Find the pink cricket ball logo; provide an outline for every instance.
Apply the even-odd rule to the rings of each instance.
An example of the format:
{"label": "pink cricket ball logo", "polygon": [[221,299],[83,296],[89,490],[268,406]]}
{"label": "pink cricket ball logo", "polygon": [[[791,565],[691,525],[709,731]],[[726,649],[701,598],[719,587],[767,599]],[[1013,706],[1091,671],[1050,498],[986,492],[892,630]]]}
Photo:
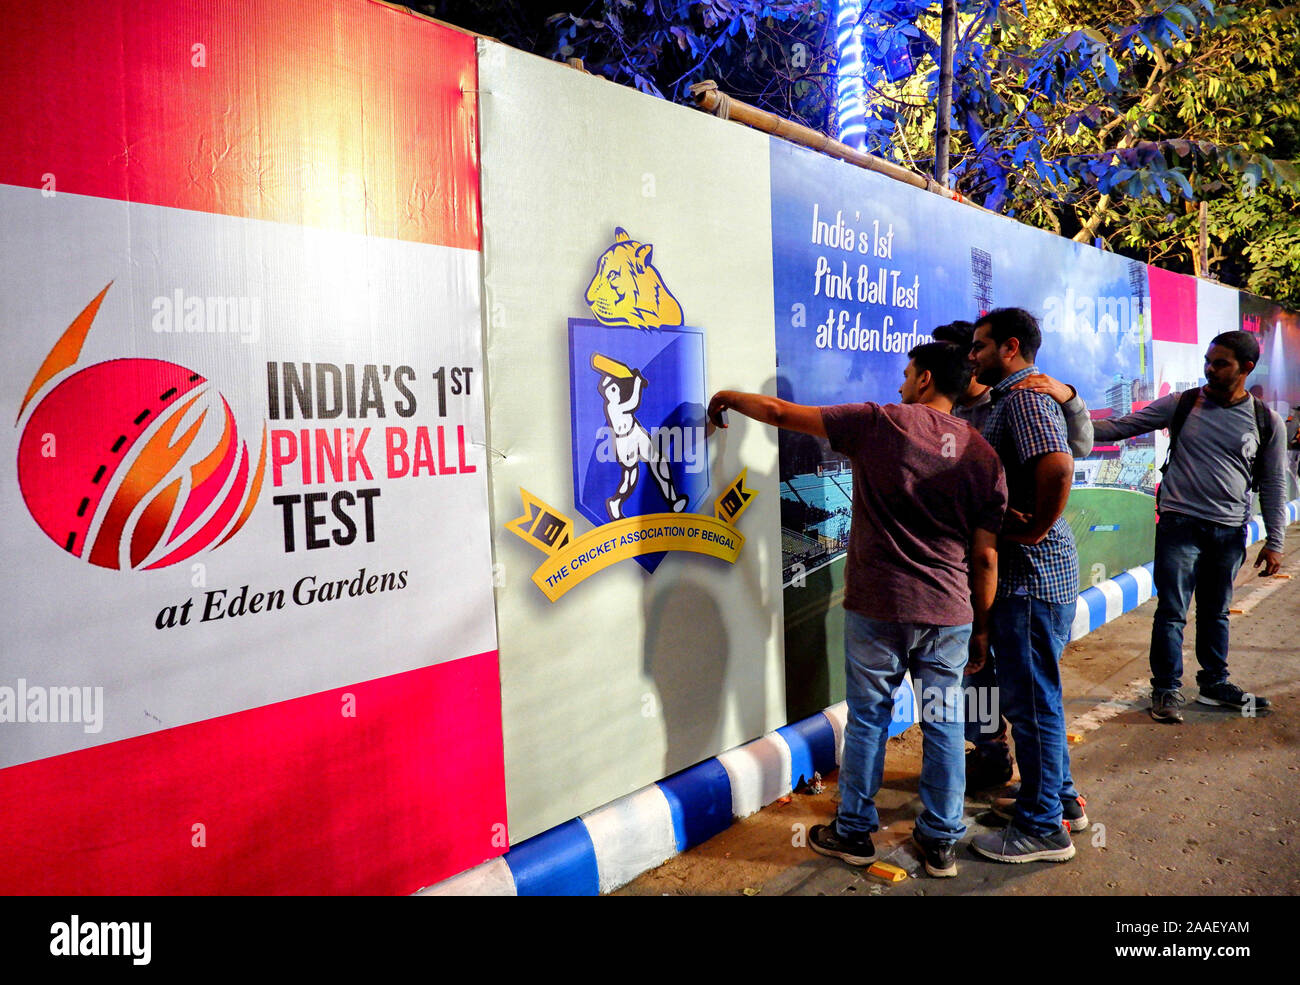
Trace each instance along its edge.
{"label": "pink cricket ball logo", "polygon": [[261,491],[266,451],[265,426],[259,457],[254,464],[225,397],[203,376],[175,363],[148,358],[122,358],[94,364],[71,373],[109,285],[88,305],[57,342],[35,376],[19,410],[17,426],[34,397],[47,390],[26,419],[18,447],[18,480],[27,508],[41,529],[64,550],[97,566],[116,569],[154,569],[176,564],[230,539],[245,523]]}

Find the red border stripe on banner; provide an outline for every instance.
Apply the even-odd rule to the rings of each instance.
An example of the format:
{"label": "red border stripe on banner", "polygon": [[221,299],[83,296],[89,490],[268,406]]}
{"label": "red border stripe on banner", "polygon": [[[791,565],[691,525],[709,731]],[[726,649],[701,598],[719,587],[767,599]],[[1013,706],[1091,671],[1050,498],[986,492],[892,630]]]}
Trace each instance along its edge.
{"label": "red border stripe on banner", "polygon": [[1,893],[77,895],[168,894],[406,894],[505,852],[506,813],[497,651],[0,770]]}
{"label": "red border stripe on banner", "polygon": [[475,39],[373,2],[104,3],[82,2],[36,5],[0,0],[0,11],[10,31],[0,69],[0,183],[458,247],[479,249]]}

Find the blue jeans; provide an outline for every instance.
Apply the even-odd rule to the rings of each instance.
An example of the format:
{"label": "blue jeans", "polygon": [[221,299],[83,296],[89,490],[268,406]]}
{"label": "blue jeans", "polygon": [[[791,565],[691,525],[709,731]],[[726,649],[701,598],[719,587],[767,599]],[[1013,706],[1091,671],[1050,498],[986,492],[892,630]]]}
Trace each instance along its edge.
{"label": "blue jeans", "polygon": [[1071,776],[1065,726],[1059,659],[1069,638],[1075,604],[1052,604],[1025,594],[996,600],[990,614],[990,641],[997,654],[996,668],[1001,710],[1009,721],[1020,766],[1021,785],[1016,805],[1016,827],[1032,835],[1047,835],[1061,829],[1063,799],[1077,796]]}
{"label": "blue jeans", "polygon": [[1227,658],[1229,635],[1229,609],[1235,577],[1245,557],[1245,527],[1230,527],[1176,513],[1164,513],[1157,524],[1155,548],[1154,581],[1159,600],[1153,623],[1150,657],[1153,690],[1172,691],[1181,687],[1183,638],[1187,610],[1194,590],[1197,605],[1195,653],[1200,667],[1195,679],[1200,687],[1222,683],[1228,679]]}
{"label": "blue jeans", "polygon": [[880,828],[874,797],[882,781],[886,743],[893,707],[893,694],[909,669],[920,702],[923,749],[920,795],[924,809],[915,826],[924,837],[954,841],[964,836],[964,712],[962,680],[967,657],[971,624],[949,627],[875,620],[853,611],[845,611],[846,694],[848,711],[839,781],[841,797],[836,824],[840,836],[857,839]]}

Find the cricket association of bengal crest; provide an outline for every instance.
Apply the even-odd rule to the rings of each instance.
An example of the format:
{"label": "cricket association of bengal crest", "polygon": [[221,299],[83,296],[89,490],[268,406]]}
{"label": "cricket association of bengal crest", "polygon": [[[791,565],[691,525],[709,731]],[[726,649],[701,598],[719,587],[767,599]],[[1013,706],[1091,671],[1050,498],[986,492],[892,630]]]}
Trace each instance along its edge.
{"label": "cricket association of bengal crest", "polygon": [[710,502],[709,454],[705,437],[707,398],[703,329],[685,326],[683,309],[652,262],[652,246],[632,240],[624,229],[616,228],[614,242],[601,255],[585,295],[595,319],[577,318],[568,320],[573,502],[575,511],[594,527],[578,536],[573,519],[521,487],[524,512],[505,526],[547,555],[531,578],[552,603],[585,579],[622,560],[633,559],[652,574],[669,551],[687,551],[736,562],[745,539],[735,524],[756,493],[745,486],[745,470]]}

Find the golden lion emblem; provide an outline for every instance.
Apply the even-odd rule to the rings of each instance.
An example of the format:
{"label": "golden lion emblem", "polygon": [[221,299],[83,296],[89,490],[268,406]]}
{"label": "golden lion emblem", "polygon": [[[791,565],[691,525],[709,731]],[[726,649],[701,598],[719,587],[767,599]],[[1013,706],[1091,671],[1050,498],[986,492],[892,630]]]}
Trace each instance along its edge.
{"label": "golden lion emblem", "polygon": [[631,240],[624,228],[616,227],[614,243],[600,256],[595,274],[587,289],[586,300],[598,321],[606,326],[627,326],[645,329],[680,326],[684,322],[682,309],[651,262],[652,246]]}

